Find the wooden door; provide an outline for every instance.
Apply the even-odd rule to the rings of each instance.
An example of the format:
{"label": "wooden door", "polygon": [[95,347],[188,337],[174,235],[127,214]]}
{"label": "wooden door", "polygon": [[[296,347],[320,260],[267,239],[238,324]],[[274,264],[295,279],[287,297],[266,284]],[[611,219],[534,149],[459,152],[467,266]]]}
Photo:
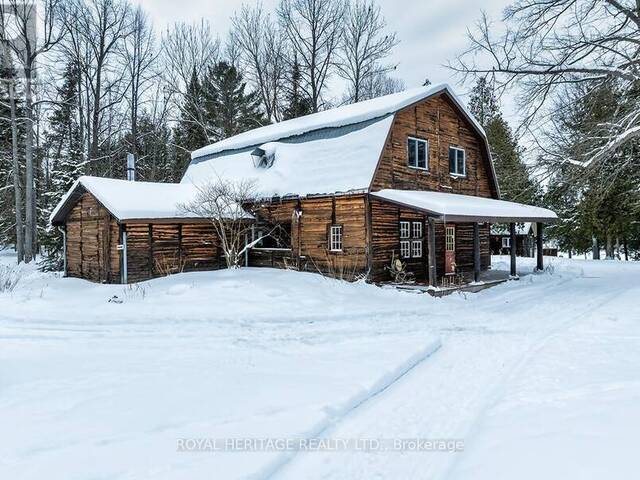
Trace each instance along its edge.
{"label": "wooden door", "polygon": [[456,265],[455,244],[455,225],[451,224],[446,225],[445,248],[445,274],[454,274]]}

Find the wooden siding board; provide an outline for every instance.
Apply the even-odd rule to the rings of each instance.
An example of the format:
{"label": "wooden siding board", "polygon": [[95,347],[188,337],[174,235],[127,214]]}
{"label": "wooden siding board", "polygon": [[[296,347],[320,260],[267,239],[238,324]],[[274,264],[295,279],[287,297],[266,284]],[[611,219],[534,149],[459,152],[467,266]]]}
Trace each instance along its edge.
{"label": "wooden siding board", "polygon": [[[370,189],[375,191],[387,188],[402,189],[440,191],[493,198],[497,195],[492,186],[489,160],[486,155],[482,138],[463,117],[445,94],[431,98],[397,113],[391,128],[391,133],[386,143]],[[407,140],[408,136],[426,139],[429,143],[428,153],[429,171],[412,168],[407,165]],[[466,177],[454,177],[449,174],[448,146],[464,147],[466,154]]]}

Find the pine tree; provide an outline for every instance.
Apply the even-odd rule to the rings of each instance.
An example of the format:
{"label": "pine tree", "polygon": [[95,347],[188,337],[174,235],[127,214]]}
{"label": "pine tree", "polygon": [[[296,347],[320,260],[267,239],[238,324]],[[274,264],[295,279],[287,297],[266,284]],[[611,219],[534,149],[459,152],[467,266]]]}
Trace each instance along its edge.
{"label": "pine tree", "polygon": [[539,202],[539,188],[531,178],[527,167],[522,159],[523,150],[519,145],[508,124],[502,116],[499,105],[492,88],[484,78],[480,78],[473,89],[469,105],[471,112],[484,128],[487,136],[497,177],[500,187],[502,199],[529,204],[535,204]]}
{"label": "pine tree", "polygon": [[191,151],[211,143],[206,131],[207,114],[205,104],[204,93],[196,72],[194,68],[191,78],[186,90],[180,112],[180,117],[174,130],[173,134],[176,147],[175,158],[175,164],[173,168],[172,177],[174,181],[179,181],[183,175],[191,159]]}
{"label": "pine tree", "polygon": [[84,171],[82,144],[77,118],[77,84],[79,77],[77,67],[72,63],[68,63],[63,74],[62,83],[57,89],[57,105],[49,117],[50,128],[46,135],[46,142],[47,149],[45,162],[46,166],[45,171],[49,173],[42,180],[41,211],[42,223],[46,226],[41,236],[41,245],[44,249],[46,255],[40,265],[43,270],[61,270],[63,262],[63,241],[62,236],[58,230],[48,225],[48,217],[62,197]]}
{"label": "pine tree", "polygon": [[283,119],[286,120],[300,117],[312,113],[313,109],[311,100],[305,96],[301,87],[301,78],[300,66],[296,57],[295,56],[289,80],[289,85],[286,97],[287,104],[283,111]]}
{"label": "pine tree", "polygon": [[241,73],[233,66],[225,62],[219,62],[209,68],[207,78],[204,84],[204,92],[205,102],[211,135],[215,141],[221,140],[257,127],[264,125],[268,122],[260,108],[260,99],[257,92],[246,93],[246,84]]}

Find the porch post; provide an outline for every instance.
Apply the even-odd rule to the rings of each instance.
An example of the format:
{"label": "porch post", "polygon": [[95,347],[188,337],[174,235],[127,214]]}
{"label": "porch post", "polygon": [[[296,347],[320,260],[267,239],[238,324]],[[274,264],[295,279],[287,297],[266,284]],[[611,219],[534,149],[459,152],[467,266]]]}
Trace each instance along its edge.
{"label": "porch post", "polygon": [[473,244],[474,266],[474,281],[479,283],[480,279],[481,264],[480,255],[480,242],[479,225],[476,221],[473,224]]}
{"label": "porch post", "polygon": [[435,237],[435,220],[431,217],[429,217],[428,222],[428,244],[429,266],[429,285],[435,287],[437,282],[436,261],[436,254],[435,250],[436,246]]}
{"label": "porch post", "polygon": [[511,277],[517,277],[516,258],[516,253],[517,248],[516,237],[516,232],[515,223],[511,222],[510,225],[510,273]]}
{"label": "porch post", "polygon": [[538,221],[536,231],[537,239],[536,237],[537,243],[537,270],[540,271],[544,270],[543,257],[543,223],[539,222]]}

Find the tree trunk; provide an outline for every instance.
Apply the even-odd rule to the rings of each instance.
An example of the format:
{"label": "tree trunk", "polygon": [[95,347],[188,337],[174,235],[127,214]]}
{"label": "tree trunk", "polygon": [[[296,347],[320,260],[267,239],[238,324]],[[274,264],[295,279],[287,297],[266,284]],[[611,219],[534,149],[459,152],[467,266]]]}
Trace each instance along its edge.
{"label": "tree trunk", "polygon": [[600,246],[597,237],[593,236],[592,239],[592,247],[593,259],[596,260],[600,260]]}
{"label": "tree trunk", "polygon": [[610,232],[607,232],[606,237],[606,260],[610,260],[614,259],[614,255],[613,238]]}
{"label": "tree trunk", "polygon": [[35,226],[35,214],[34,216],[35,202],[34,168],[33,155],[33,117],[32,94],[31,90],[32,86],[31,71],[30,67],[25,67],[25,114],[26,118],[25,145],[25,187],[26,192],[25,199],[25,242],[24,249],[25,263],[29,263],[34,258],[35,246],[34,238]]}
{"label": "tree trunk", "polygon": [[625,262],[629,260],[628,249],[628,242],[626,237],[627,236],[623,237],[623,246]]}
{"label": "tree trunk", "polygon": [[18,131],[16,115],[15,98],[14,84],[12,80],[9,83],[9,97],[11,121],[12,141],[13,179],[15,203],[16,252],[18,264],[25,260],[24,250],[24,229],[22,213],[22,188],[20,174],[20,165],[18,155]]}

